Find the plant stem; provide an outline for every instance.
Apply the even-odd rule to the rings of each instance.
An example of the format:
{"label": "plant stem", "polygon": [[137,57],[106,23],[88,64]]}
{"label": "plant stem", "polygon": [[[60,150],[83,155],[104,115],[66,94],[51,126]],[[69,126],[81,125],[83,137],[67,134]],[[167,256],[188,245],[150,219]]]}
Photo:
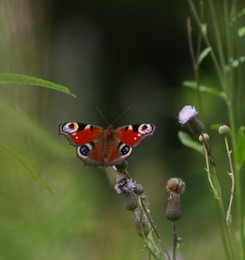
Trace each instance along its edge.
{"label": "plant stem", "polygon": [[177,239],[176,226],[176,222],[172,222],[173,234],[173,251],[172,260],[176,260],[177,246]]}
{"label": "plant stem", "polygon": [[231,150],[230,152],[227,136],[224,137],[224,138],[226,150],[229,162],[230,170],[230,172],[228,173],[231,178],[231,183],[232,181],[231,188],[231,193],[230,197],[229,204],[226,216],[226,223],[229,227],[231,223],[231,210],[233,201],[234,193],[235,184],[234,173],[232,160],[231,155]]}
{"label": "plant stem", "polygon": [[168,260],[171,260],[171,258],[163,241],[160,235],[157,230],[153,221],[153,220],[148,212],[148,209],[147,209],[145,204],[143,200],[142,199],[141,197],[140,200],[140,205],[141,205],[143,209],[145,214],[146,214],[147,218],[148,219],[150,224],[151,224],[151,226],[157,237],[162,247],[165,252],[166,256],[167,256]]}

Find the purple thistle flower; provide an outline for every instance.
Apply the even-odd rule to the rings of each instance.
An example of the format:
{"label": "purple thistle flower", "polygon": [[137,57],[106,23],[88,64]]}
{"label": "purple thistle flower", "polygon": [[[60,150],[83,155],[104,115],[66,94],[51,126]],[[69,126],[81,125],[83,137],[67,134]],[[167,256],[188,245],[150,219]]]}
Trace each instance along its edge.
{"label": "purple thistle flower", "polygon": [[123,193],[128,193],[134,191],[136,187],[136,181],[134,181],[131,179],[124,178],[120,180],[114,187],[114,188],[117,192],[118,194]]}
{"label": "purple thistle flower", "polygon": [[192,121],[194,117],[195,118],[198,113],[198,112],[195,107],[190,105],[187,105],[182,108],[182,109],[179,113],[178,120],[179,118],[179,123],[183,125],[190,121],[191,119]]}

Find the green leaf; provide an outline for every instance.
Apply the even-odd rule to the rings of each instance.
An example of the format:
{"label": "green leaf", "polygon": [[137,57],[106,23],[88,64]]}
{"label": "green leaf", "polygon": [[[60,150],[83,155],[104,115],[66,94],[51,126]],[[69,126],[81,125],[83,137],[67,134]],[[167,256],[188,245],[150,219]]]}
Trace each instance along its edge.
{"label": "green leaf", "polygon": [[238,165],[239,168],[241,168],[245,162],[245,141],[244,130],[245,130],[244,126],[241,126],[238,131],[237,139],[236,152],[236,161]]}
{"label": "green leaf", "polygon": [[207,58],[207,56],[212,50],[212,48],[211,47],[207,47],[207,48],[203,50],[200,54],[198,58],[198,64],[200,65],[202,61],[203,61],[206,56]]}
{"label": "green leaf", "polygon": [[178,137],[182,144],[187,147],[192,149],[200,153],[203,153],[203,149],[202,145],[199,145],[201,144],[195,141],[186,133],[182,131],[179,131],[178,133]]}
{"label": "green leaf", "polygon": [[[208,87],[206,86],[201,85],[200,87],[199,85],[199,90],[202,92],[207,93],[220,97],[225,100],[227,99],[226,93],[222,91],[216,90],[218,89]],[[184,81],[183,84],[185,86],[196,90],[197,89],[197,85],[195,81]]]}
{"label": "green leaf", "polygon": [[22,84],[38,86],[44,87],[56,90],[73,96],[73,97],[77,97],[75,95],[71,93],[69,89],[61,85],[45,80],[34,77],[24,75],[20,74],[6,73],[0,73],[0,84]]}
{"label": "green leaf", "polygon": [[245,34],[245,26],[241,27],[238,29],[238,35],[239,37],[243,37]]}
{"label": "green leaf", "polygon": [[32,177],[34,180],[36,182],[42,187],[46,189],[51,193],[53,193],[52,190],[49,185],[48,185],[40,179],[35,171],[32,166],[27,159],[20,154],[18,152],[11,148],[5,145],[0,143],[0,148],[15,158],[23,167]]}

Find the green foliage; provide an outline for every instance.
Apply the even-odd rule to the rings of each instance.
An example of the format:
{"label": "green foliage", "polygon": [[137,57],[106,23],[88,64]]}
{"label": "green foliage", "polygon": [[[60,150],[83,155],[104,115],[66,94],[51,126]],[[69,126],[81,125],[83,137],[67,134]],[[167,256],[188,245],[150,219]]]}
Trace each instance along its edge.
{"label": "green foliage", "polygon": [[199,153],[203,154],[203,149],[202,145],[198,142],[193,140],[188,134],[182,131],[178,131],[178,137],[181,142],[183,145],[196,151]]}
{"label": "green foliage", "polygon": [[244,130],[245,130],[244,126],[241,126],[238,131],[237,136],[236,154],[236,159],[239,169],[241,169],[245,162],[245,139]]}
{"label": "green foliage", "polygon": [[[225,92],[224,91],[220,91],[216,88],[213,88],[201,85],[200,87],[199,85],[199,91],[205,93],[211,94],[215,96],[217,96],[223,99],[224,100],[228,99],[227,98],[227,96]],[[192,89],[197,90],[197,83],[193,81],[184,81],[183,84],[184,86]]]}
{"label": "green foliage", "polygon": [[32,176],[33,180],[39,184],[42,187],[46,189],[50,192],[52,193],[52,190],[49,185],[48,185],[39,178],[36,172],[30,162],[23,156],[13,149],[5,145],[0,143],[0,148],[11,155],[12,156],[19,162],[28,173]]}
{"label": "green foliage", "polygon": [[34,77],[29,76],[20,74],[6,73],[0,73],[0,84],[18,84],[25,85],[23,84],[37,86],[48,88],[65,93],[74,96],[72,97],[77,97],[73,94],[72,94],[68,88],[58,84],[45,80]]}

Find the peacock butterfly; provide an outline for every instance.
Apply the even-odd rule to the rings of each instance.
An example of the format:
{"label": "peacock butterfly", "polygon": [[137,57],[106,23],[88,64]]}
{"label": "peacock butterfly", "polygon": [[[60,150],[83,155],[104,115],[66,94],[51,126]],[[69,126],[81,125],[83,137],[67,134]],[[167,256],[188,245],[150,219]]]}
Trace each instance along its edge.
{"label": "peacock butterfly", "polygon": [[73,122],[67,122],[69,123],[64,123],[59,126],[59,133],[65,135],[70,142],[70,144],[77,147],[77,155],[82,161],[83,159],[85,165],[103,166],[107,166],[118,165],[122,164],[126,158],[130,155],[132,151],[132,147],[136,146],[144,139],[149,136],[152,136],[155,130],[155,126],[151,124],[136,124],[123,126],[114,130],[111,125],[107,129],[103,129],[102,127],[89,124]]}

